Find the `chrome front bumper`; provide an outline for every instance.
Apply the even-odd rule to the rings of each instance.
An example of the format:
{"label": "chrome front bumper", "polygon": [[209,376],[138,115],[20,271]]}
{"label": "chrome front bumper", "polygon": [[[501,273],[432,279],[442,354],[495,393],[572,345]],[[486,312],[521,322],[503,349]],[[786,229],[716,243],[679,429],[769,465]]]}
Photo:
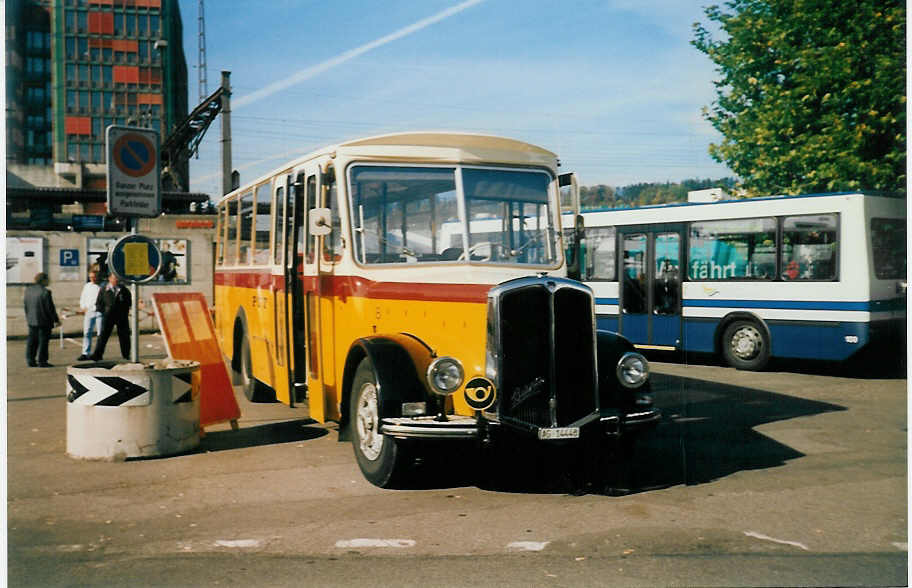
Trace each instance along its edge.
{"label": "chrome front bumper", "polygon": [[476,418],[470,417],[449,415],[447,421],[441,421],[433,416],[390,418],[383,418],[381,432],[397,438],[427,438],[450,439],[473,439],[478,437],[479,429]]}
{"label": "chrome front bumper", "polygon": [[[439,439],[478,439],[483,432],[475,417],[448,415],[447,420],[442,421],[433,416],[386,418],[382,420],[381,432],[392,437],[403,439],[410,438]],[[660,421],[661,413],[657,410],[648,410],[616,416],[603,416],[598,419],[604,433],[608,435],[621,435],[627,432],[654,425]],[[497,427],[501,424],[496,421],[485,421],[483,428]],[[581,423],[584,427],[589,425]]]}

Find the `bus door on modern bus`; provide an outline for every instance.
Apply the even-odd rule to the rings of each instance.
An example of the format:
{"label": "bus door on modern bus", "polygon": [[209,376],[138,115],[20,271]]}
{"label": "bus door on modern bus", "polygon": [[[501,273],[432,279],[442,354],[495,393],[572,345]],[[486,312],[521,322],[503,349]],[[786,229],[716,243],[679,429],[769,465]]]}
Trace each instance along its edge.
{"label": "bus door on modern bus", "polygon": [[680,347],[681,337],[681,275],[684,225],[618,226],[620,268],[619,285],[619,300],[620,312],[619,331],[636,345],[646,348],[673,350]]}

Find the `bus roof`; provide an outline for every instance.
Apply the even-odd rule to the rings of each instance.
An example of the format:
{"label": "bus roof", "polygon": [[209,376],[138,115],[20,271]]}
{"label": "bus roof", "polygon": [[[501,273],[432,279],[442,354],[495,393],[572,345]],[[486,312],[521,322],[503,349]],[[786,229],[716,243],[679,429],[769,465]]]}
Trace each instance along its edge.
{"label": "bus roof", "polygon": [[864,197],[905,198],[900,194],[896,194],[872,191],[856,191],[852,192],[843,192],[821,193],[794,195],[778,195],[758,197],[729,199],[709,202],[675,202],[660,204],[637,206],[587,208],[580,211],[587,213],[636,210],[673,208],[697,206],[718,205],[753,202],[825,197],[858,195]]}
{"label": "bus roof", "polygon": [[[310,160],[325,155],[370,156],[378,153],[377,149],[392,148],[397,156],[413,158],[417,161],[440,161],[489,162],[522,165],[544,165],[557,161],[557,156],[552,152],[532,144],[517,140],[498,136],[464,132],[441,132],[423,131],[394,133],[356,139],[324,147],[294,159],[249,182],[244,183],[237,189],[222,197],[220,201],[238,192],[247,190],[267,180],[276,174],[296,167]],[[427,155],[427,150],[437,151]]]}

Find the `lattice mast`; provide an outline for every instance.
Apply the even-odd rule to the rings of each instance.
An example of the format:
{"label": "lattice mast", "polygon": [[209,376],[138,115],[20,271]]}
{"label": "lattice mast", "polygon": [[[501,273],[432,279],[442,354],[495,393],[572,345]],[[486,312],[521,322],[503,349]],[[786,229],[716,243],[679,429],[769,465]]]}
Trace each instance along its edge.
{"label": "lattice mast", "polygon": [[208,97],[207,80],[206,47],[205,32],[204,0],[198,0],[198,84],[199,102],[203,101]]}

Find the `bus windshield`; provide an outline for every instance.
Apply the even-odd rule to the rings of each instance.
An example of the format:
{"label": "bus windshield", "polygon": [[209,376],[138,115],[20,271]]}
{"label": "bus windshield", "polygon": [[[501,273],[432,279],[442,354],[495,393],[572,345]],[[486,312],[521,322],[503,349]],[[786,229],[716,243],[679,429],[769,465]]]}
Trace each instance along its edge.
{"label": "bus windshield", "polygon": [[502,169],[407,166],[357,165],[349,169],[349,184],[356,259],[363,264],[425,262],[458,262],[554,265],[558,254],[549,187],[552,179],[546,172]]}

